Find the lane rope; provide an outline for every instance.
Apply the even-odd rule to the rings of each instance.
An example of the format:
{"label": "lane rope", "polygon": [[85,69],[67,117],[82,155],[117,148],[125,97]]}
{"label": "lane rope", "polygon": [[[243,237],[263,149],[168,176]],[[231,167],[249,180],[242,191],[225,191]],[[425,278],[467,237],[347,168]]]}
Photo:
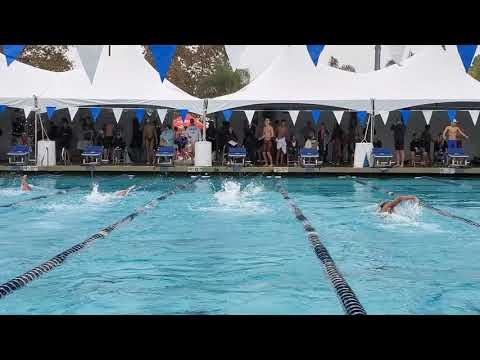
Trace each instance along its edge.
{"label": "lane rope", "polygon": [[473,190],[474,189],[480,189],[480,187],[468,184],[463,183],[459,183],[453,180],[439,179],[433,177],[427,176],[420,176],[422,177],[418,177],[418,179],[423,179],[432,181],[442,183],[459,186],[462,187]]}
{"label": "lane rope", "polygon": [[69,191],[67,190],[61,190],[54,193],[50,194],[41,195],[34,197],[14,202],[8,204],[4,204],[0,205],[0,208],[5,208],[12,207],[16,205],[22,204],[26,202],[47,198],[56,195],[65,194]]}
{"label": "lane rope", "polygon": [[[435,207],[429,204],[424,201],[419,199],[420,204],[424,207],[429,209],[443,216],[458,220],[475,227],[480,228],[480,224],[472,220],[464,218],[460,216],[453,214],[441,209]],[[392,191],[388,191],[377,186],[355,178],[350,178],[354,181],[370,188],[377,191],[382,192],[388,195],[396,197],[401,195],[400,194]]]}
{"label": "lane rope", "polygon": [[173,195],[180,190],[183,190],[190,186],[200,178],[195,178],[187,183],[178,185],[170,191],[149,202],[143,207],[130,214],[113,224],[109,225],[87,239],[56,255],[40,265],[0,285],[0,299],[1,299],[31,282],[35,279],[59,266],[70,256],[85,248],[96,240],[104,238],[121,225],[131,221],[143,212],[156,206],[158,202],[164,200]]}
{"label": "lane rope", "polygon": [[316,255],[323,265],[329,279],[332,284],[337,295],[347,315],[366,315],[367,313],[359,301],[354,292],[337,268],[335,263],[325,246],[321,243],[319,236],[314,228],[302,212],[290,198],[286,189],[277,183],[276,189],[283,197],[287,202],[289,206],[293,211],[297,220],[303,223],[304,229]]}

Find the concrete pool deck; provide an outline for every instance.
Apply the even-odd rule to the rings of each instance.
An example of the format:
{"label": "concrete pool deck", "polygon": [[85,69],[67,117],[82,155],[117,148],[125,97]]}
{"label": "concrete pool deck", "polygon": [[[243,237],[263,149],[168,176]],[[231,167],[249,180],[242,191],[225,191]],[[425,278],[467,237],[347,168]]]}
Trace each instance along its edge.
{"label": "concrete pool deck", "polygon": [[[194,175],[192,174],[211,175],[219,174],[226,175],[257,175],[262,174],[269,175],[278,174],[284,176],[321,175],[350,175],[373,176],[380,175],[401,176],[434,175],[465,176],[480,176],[480,167],[460,168],[424,167],[385,168],[364,168],[342,167],[318,167],[314,168],[292,167],[275,167],[269,168],[258,166],[237,167],[227,166],[197,167],[189,165],[161,166],[129,165],[102,165],[94,167],[95,172],[100,173],[110,173],[114,174],[123,173],[154,173],[177,175]],[[0,164],[0,172],[53,173],[62,173],[66,174],[83,173],[89,173],[93,167],[81,165],[59,165],[46,167],[38,166],[10,166],[7,164]]]}

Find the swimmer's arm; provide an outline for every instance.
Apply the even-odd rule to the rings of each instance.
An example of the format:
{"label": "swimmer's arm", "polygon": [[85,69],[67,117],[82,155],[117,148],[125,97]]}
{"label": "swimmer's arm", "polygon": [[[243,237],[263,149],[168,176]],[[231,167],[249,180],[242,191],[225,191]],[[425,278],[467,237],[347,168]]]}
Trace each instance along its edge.
{"label": "swimmer's arm", "polygon": [[399,196],[394,200],[392,201],[392,205],[395,206],[399,204],[400,202],[405,201],[411,200],[416,201],[418,201],[418,198],[415,196]]}

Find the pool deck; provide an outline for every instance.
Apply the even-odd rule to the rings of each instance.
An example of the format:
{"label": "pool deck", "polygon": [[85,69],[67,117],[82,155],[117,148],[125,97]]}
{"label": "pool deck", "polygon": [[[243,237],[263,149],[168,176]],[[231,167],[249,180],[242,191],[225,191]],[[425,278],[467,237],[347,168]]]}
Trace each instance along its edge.
{"label": "pool deck", "polygon": [[[194,175],[192,174],[211,175],[219,174],[226,175],[270,175],[293,176],[314,175],[318,176],[325,175],[350,175],[373,176],[385,175],[396,176],[412,176],[423,175],[438,176],[442,175],[455,176],[480,176],[480,167],[462,168],[418,167],[390,168],[364,168],[342,167],[318,167],[314,168],[292,167],[269,167],[255,166],[239,167],[225,166],[197,167],[189,165],[161,166],[129,165],[103,165],[99,166],[95,166],[94,170],[99,173],[145,173],[155,173],[175,175]],[[59,165],[47,167],[35,166],[9,166],[7,163],[0,165],[0,172],[52,173],[62,173],[66,174],[83,173],[89,173],[93,167],[78,165]]]}

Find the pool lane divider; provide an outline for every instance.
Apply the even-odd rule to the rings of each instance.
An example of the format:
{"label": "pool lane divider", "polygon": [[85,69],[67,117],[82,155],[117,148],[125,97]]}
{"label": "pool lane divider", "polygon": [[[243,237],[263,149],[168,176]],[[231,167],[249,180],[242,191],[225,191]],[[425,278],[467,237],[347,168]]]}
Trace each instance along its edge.
{"label": "pool lane divider", "polygon": [[366,315],[367,313],[359,301],[354,292],[337,268],[335,263],[325,246],[322,243],[315,229],[304,215],[300,209],[290,198],[286,189],[277,183],[276,185],[276,189],[283,197],[287,202],[289,206],[293,211],[297,220],[303,223],[304,230],[306,233],[316,255],[323,265],[326,271],[328,277],[331,282],[338,297],[347,315]]}
{"label": "pool lane divider", "polygon": [[435,182],[443,183],[447,184],[452,185],[463,187],[470,189],[479,189],[480,187],[463,183],[460,183],[453,180],[441,179],[434,178],[429,176],[422,176],[414,178],[417,179],[423,179]]}
{"label": "pool lane divider", "polygon": [[58,254],[40,265],[0,285],[0,299],[4,298],[4,297],[26,285],[35,279],[61,265],[70,256],[78,252],[97,240],[104,238],[121,225],[130,222],[143,212],[156,206],[159,201],[164,200],[173,195],[180,190],[183,190],[192,185],[199,178],[196,178],[185,184],[178,185],[170,191],[150,201],[143,207],[130,214],[113,224],[109,225],[87,239]]}
{"label": "pool lane divider", "polygon": [[67,190],[60,190],[56,192],[51,194],[40,195],[35,197],[30,197],[32,198],[25,199],[7,204],[4,204],[0,205],[0,208],[4,208],[13,207],[13,206],[32,201],[46,198],[57,195],[65,194],[69,191]]}
{"label": "pool lane divider", "polygon": [[[424,207],[429,209],[443,216],[458,220],[475,227],[480,228],[480,224],[472,220],[468,219],[462,217],[448,212],[435,207],[419,199],[420,204]],[[354,178],[350,178],[354,181],[370,188],[377,191],[382,192],[388,195],[393,196],[400,196],[400,194],[392,191],[388,191],[381,188],[377,186],[370,184],[365,181]]]}

